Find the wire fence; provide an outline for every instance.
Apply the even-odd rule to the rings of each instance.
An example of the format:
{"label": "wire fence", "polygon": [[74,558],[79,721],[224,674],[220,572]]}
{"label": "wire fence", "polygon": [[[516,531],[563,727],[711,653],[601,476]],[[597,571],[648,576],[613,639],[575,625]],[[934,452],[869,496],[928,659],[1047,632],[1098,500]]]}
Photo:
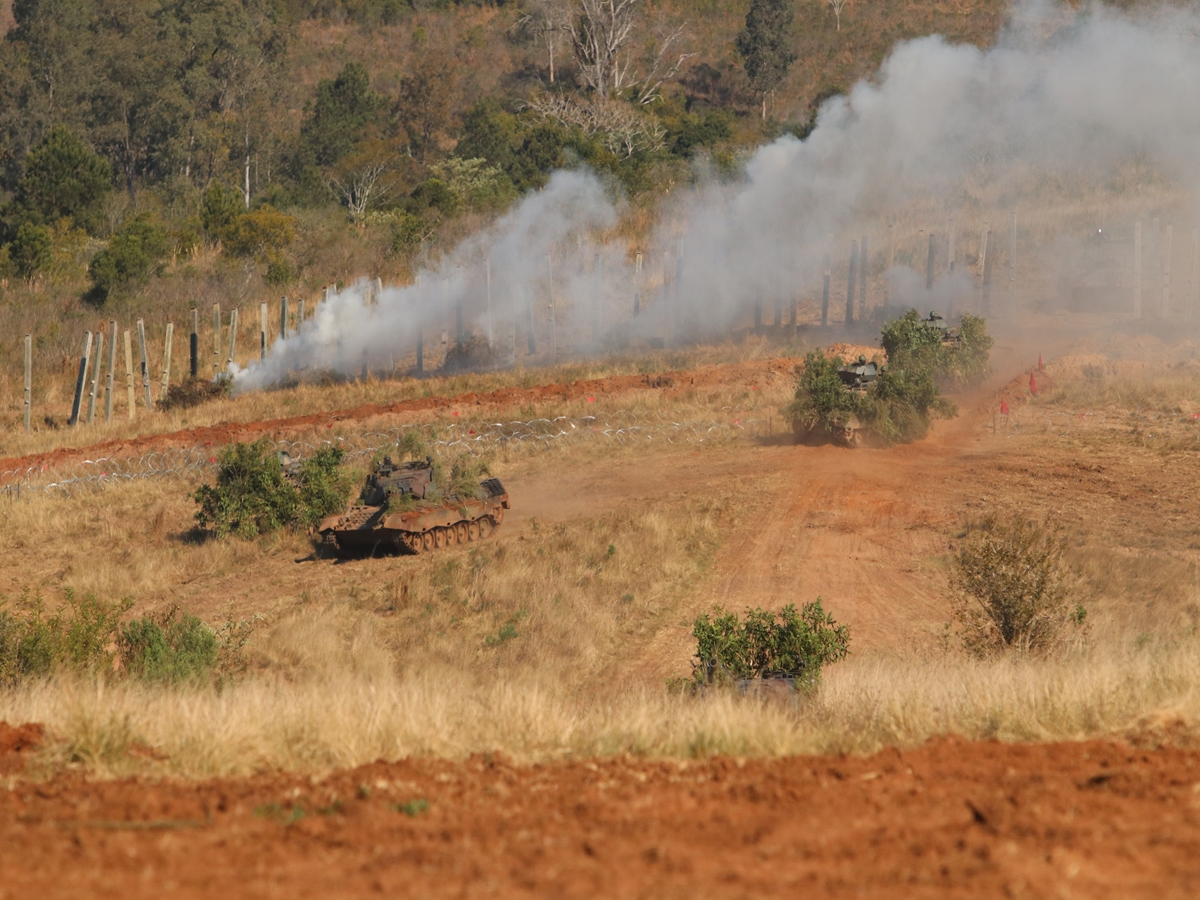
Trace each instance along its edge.
{"label": "wire fence", "polygon": [[[268,442],[272,451],[284,451],[297,461],[328,445],[343,448],[347,462],[371,457],[399,446],[410,432],[416,432],[431,454],[441,457],[490,453],[518,446],[533,453],[586,442],[626,445],[638,443],[694,444],[732,440],[765,432],[769,422],[757,417],[757,411],[725,406],[708,417],[684,421],[641,410],[620,410],[611,414],[574,417],[537,418],[527,421],[406,424],[385,430],[344,434],[319,442],[278,440]],[[175,478],[193,481],[207,477],[217,466],[220,447],[195,446],[188,448],[166,449],[135,456],[116,455],[36,465],[0,472],[0,494],[12,499],[73,495],[80,490],[94,490],[142,479]]]}

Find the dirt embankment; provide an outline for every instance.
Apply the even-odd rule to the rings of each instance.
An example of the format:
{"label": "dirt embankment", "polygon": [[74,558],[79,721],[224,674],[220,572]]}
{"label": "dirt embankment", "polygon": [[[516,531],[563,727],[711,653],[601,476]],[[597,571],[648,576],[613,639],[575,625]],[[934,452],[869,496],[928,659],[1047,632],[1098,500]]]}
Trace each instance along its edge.
{"label": "dirt embankment", "polygon": [[0,896],[311,897],[335,898],[372,896],[739,897],[1194,897],[1200,886],[1200,752],[1173,748],[1150,750],[1103,742],[1031,745],[971,744],[951,737],[908,751],[888,750],[872,756],[671,762],[616,759],[517,767],[497,758],[473,758],[464,763],[424,760],[380,763],[318,779],[272,776],[193,783],[139,781],[91,782],[69,775],[47,782],[19,782],[0,796]]}
{"label": "dirt embankment", "polygon": [[776,379],[789,380],[798,361],[786,357],[752,362],[704,366],[695,369],[640,375],[617,376],[559,384],[506,388],[484,393],[468,393],[452,397],[425,397],[299,416],[200,427],[128,439],[116,439],[82,447],[62,447],[42,453],[0,459],[0,473],[40,465],[46,465],[101,455],[121,454],[133,455],[171,448],[187,448],[203,445],[221,446],[266,435],[280,436],[303,429],[348,422],[360,422],[390,415],[476,408],[482,413],[490,409],[572,401],[584,398],[608,398],[639,391],[660,391],[669,396],[697,389],[743,385],[747,389]]}

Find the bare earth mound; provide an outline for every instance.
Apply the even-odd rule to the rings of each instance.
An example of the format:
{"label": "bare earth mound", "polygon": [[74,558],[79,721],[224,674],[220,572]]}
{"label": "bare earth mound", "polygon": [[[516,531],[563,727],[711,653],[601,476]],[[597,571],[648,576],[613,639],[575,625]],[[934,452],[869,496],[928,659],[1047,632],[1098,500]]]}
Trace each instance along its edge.
{"label": "bare earth mound", "polygon": [[1200,753],[1172,748],[1144,751],[1104,742],[1031,745],[973,744],[949,737],[906,752],[891,750],[865,757],[649,762],[628,758],[521,767],[477,756],[462,764],[425,760],[366,766],[321,780],[275,776],[196,783],[128,781],[90,783],[73,777],[19,785],[0,795],[0,846],[22,850],[0,854],[0,896],[311,897],[415,896],[696,897],[1192,897],[1200,887],[1200,801],[1197,793]]}

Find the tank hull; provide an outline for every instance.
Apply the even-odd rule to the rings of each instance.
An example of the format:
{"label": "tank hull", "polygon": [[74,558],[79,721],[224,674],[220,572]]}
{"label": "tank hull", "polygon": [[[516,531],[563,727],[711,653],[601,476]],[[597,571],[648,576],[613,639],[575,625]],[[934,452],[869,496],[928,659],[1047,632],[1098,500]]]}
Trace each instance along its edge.
{"label": "tank hull", "polygon": [[502,522],[510,500],[497,479],[491,479],[482,485],[487,496],[483,499],[462,500],[452,497],[438,506],[389,513],[387,506],[356,505],[342,514],[329,517],[321,522],[318,528],[324,548],[338,555],[361,555],[384,551],[407,553],[421,553],[486,539]]}

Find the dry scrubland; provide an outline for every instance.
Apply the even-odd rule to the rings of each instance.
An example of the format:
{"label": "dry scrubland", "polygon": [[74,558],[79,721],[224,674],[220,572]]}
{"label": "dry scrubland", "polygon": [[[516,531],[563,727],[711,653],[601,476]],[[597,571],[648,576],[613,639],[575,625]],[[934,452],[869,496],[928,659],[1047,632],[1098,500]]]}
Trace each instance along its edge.
{"label": "dry scrubland", "polygon": [[[1200,379],[1187,347],[1120,339],[1049,365],[1037,400],[1028,399],[1022,379],[1005,389],[1014,404],[1013,425],[993,438],[988,417],[969,411],[914,448],[842,454],[833,463],[850,474],[863,466],[954,465],[961,476],[935,485],[947,513],[933,527],[941,529],[942,556],[908,563],[927,570],[934,593],[963,522],[992,510],[1055,516],[1070,533],[1078,597],[1090,610],[1088,638],[1054,658],[971,659],[943,632],[949,601],[922,626],[925,639],[851,644],[851,659],[828,668],[817,695],[788,701],[669,694],[661,682],[664,634],[677,634],[738,575],[735,549],[758,530],[758,512],[791,491],[770,460],[813,451],[781,444],[779,437],[669,447],[586,443],[540,453],[518,446],[491,463],[509,485],[531,485],[496,538],[480,545],[426,557],[394,557],[337,563],[313,560],[307,536],[287,533],[250,542],[205,540],[192,533],[187,482],[143,482],[73,499],[12,503],[0,528],[10,552],[0,573],[0,592],[12,606],[25,586],[52,600],[64,586],[106,597],[133,596],[139,612],[178,603],[213,623],[261,615],[247,655],[249,672],[221,691],[51,679],[0,692],[0,721],[44,721],[54,736],[36,763],[44,771],[75,764],[101,775],[141,772],[201,776],[277,769],[322,770],[414,754],[454,757],[497,749],[524,761],[627,752],[651,756],[866,751],[947,733],[1006,740],[1074,739],[1125,733],[1144,740],[1185,737],[1200,718],[1200,656],[1196,540],[1189,515]],[[592,469],[615,483],[606,497],[588,499],[591,484],[538,519],[539,493],[574,484]],[[741,395],[741,388],[655,401],[682,419],[708,414]],[[653,493],[653,484],[685,466],[708,474]],[[757,401],[764,410],[786,397],[786,384],[772,384]],[[881,583],[872,602],[888,603],[888,589]],[[777,603],[814,599],[784,594]]]}

